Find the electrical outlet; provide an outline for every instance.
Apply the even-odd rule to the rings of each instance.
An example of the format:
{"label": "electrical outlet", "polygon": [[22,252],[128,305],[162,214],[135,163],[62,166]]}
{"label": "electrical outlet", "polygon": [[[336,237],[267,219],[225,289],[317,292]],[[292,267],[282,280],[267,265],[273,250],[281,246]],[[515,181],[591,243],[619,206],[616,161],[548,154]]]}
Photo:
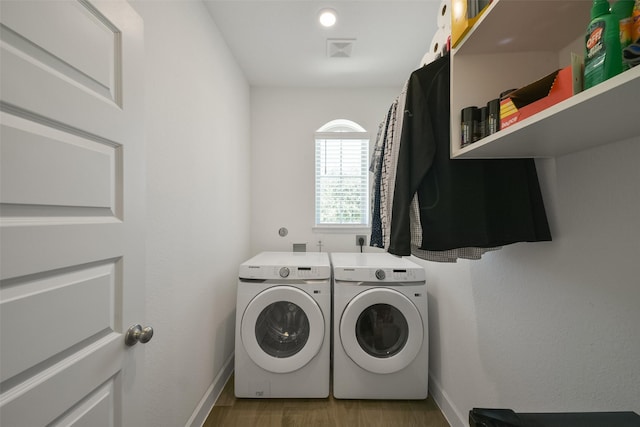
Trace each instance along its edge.
{"label": "electrical outlet", "polygon": [[362,246],[366,245],[366,240],[367,236],[365,235],[356,235],[356,239],[355,242],[357,246]]}

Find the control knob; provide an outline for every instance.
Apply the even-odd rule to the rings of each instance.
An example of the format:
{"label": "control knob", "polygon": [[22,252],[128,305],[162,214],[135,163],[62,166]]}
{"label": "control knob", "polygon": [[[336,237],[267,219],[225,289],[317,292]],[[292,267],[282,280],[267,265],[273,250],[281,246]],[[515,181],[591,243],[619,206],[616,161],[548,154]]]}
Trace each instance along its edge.
{"label": "control knob", "polygon": [[377,269],[375,273],[376,278],[380,280],[384,280],[386,276],[385,271],[381,269]]}
{"label": "control knob", "polygon": [[289,268],[286,267],[282,267],[279,271],[279,275],[283,278],[285,278],[289,276],[290,272]]}

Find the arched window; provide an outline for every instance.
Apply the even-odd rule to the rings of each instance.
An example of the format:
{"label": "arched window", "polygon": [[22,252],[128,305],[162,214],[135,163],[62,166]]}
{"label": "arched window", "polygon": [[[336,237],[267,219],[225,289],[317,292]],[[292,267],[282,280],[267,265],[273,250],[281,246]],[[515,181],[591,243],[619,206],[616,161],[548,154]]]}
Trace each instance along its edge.
{"label": "arched window", "polygon": [[369,226],[369,186],[368,182],[369,134],[358,124],[350,120],[339,119],[327,123],[315,132],[315,226]]}

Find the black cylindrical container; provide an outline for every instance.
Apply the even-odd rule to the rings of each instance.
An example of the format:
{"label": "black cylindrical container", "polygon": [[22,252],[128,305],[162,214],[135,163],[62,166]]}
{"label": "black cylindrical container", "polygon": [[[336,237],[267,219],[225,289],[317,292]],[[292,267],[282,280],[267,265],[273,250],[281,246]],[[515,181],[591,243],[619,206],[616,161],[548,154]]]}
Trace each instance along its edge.
{"label": "black cylindrical container", "polygon": [[465,147],[475,141],[474,136],[476,131],[477,125],[474,125],[474,121],[477,121],[478,115],[478,109],[475,105],[461,109],[461,147]]}
{"label": "black cylindrical container", "polygon": [[487,119],[487,136],[497,132],[500,128],[500,99],[495,99],[488,102],[487,105],[488,114]]}
{"label": "black cylindrical container", "polygon": [[482,139],[488,135],[487,128],[488,130],[487,124],[488,126],[488,108],[485,106],[479,109],[478,131],[478,135],[479,135],[478,139]]}

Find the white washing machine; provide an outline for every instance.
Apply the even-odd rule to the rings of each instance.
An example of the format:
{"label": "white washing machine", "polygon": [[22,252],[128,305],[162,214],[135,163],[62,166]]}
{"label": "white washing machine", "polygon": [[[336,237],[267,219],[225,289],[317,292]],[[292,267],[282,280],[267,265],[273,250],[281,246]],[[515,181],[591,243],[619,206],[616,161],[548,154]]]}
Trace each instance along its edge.
{"label": "white washing machine", "polygon": [[428,392],[428,347],[427,292],[424,268],[409,260],[386,253],[332,253],[334,317],[333,350],[333,397],[341,399],[425,399]]}
{"label": "white washing machine", "polygon": [[287,252],[263,252],[240,265],[237,299],[235,346],[235,397],[266,398],[325,398],[329,396],[330,372],[331,271],[328,253]]}

